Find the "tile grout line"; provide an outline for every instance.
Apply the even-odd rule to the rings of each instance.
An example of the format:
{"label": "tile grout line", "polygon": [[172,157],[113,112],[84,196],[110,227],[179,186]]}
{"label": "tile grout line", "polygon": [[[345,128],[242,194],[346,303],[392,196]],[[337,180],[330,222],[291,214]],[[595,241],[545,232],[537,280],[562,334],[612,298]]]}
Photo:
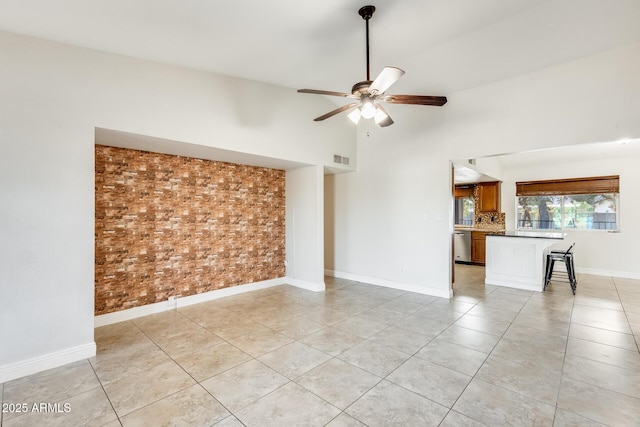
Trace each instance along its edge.
{"label": "tile grout line", "polygon": [[[185,390],[191,386],[186,387],[176,391],[155,401],[149,403],[126,414],[120,416],[113,405],[111,399],[108,394],[95,370],[96,369],[92,366],[97,377],[105,394],[118,418],[118,420],[122,426],[121,418],[154,404],[166,398],[174,395]],[[141,328],[138,324],[133,321],[134,319],[129,322],[138,329],[142,335],[157,347],[161,351],[172,361],[178,366],[188,375],[199,385],[199,383],[176,361]],[[186,317],[184,314],[180,313],[181,315]]]}
{"label": "tile grout line", "polygon": [[[433,337],[429,337],[431,339],[417,350],[411,354],[405,353],[409,355],[409,358],[378,381],[371,387],[366,391],[360,395],[357,399],[350,403],[344,410],[337,407],[326,400],[317,394],[301,385],[298,382],[301,377],[312,370],[325,363],[335,359],[340,360],[337,356],[330,355],[331,358],[311,369],[302,374],[297,376],[293,379],[287,378],[287,382],[279,386],[274,390],[264,396],[262,396],[255,401],[259,400],[284,387],[292,382],[296,384],[320,399],[333,407],[337,408],[340,412],[336,415],[337,416],[328,421],[330,422],[334,420],[342,414],[349,416],[352,416],[345,411],[357,402],[361,400],[365,395],[384,381],[389,381],[388,377],[398,370],[402,366],[409,360],[414,357],[417,357],[416,354],[426,347],[439,337],[441,336],[455,324],[455,321],[454,321],[442,331]],[[451,412],[457,412],[452,409],[459,400],[472,381],[477,378],[477,375],[481,368],[485,365],[487,360],[494,352],[496,347],[504,338],[506,334],[515,324],[514,322],[518,315],[522,313],[522,311],[528,302],[532,301],[533,294],[529,294],[528,298],[526,300],[521,306],[516,315],[509,323],[507,328],[501,334],[498,339],[480,365],[480,366],[471,377],[471,378],[462,391],[458,396],[446,413],[440,423],[444,422],[444,421]],[[155,344],[159,349],[179,366],[202,388],[217,401],[233,416],[240,421],[235,415],[234,413],[227,408],[220,402],[198,381],[189,374],[173,357],[169,356],[167,352],[157,343],[146,334],[138,325],[134,323],[134,324],[146,338]],[[573,311],[576,305],[575,297],[573,296],[571,306],[571,313],[569,319],[569,327],[563,335],[566,336],[567,340],[564,347],[563,362],[561,371],[560,376],[560,382],[564,377],[564,372],[565,362],[567,354],[568,345],[568,341],[571,329],[572,321]],[[384,305],[391,301],[401,298],[401,295],[387,299],[385,302],[379,303],[360,312],[356,313],[349,313],[347,319],[357,317],[363,313],[369,310],[374,310],[380,308]],[[488,293],[482,298],[473,304],[471,308],[465,311],[463,315],[468,313],[471,310],[484,302],[486,302],[488,298],[496,293],[497,289],[495,288]],[[187,315],[182,314],[198,326],[206,330],[214,335],[219,337],[223,341],[242,352],[246,353],[225,339],[219,336],[210,330],[204,327],[196,322]],[[218,373],[216,375],[223,373],[254,360],[260,363],[263,363],[254,356],[249,355],[251,359],[242,363],[241,364]],[[558,407],[558,399],[560,392],[560,386],[556,395],[556,399],[554,415],[554,420],[556,419]],[[282,333],[263,323],[259,321],[254,322],[277,333]],[[433,400],[425,397],[420,394],[401,386],[398,386],[414,394],[416,394],[433,402]],[[527,396],[519,392],[514,392],[506,388],[501,386],[497,386],[512,393],[517,393],[518,395]],[[380,332],[387,330],[393,326],[397,326],[394,324],[388,324]],[[367,342],[374,343],[371,339],[373,335],[366,338],[365,337],[363,342]],[[420,310],[427,307],[437,300],[433,300],[423,306]],[[293,339],[293,342],[301,342],[301,338],[296,339],[296,338],[289,336],[289,338]],[[328,328],[333,326],[332,325],[328,325],[323,323],[323,328],[320,330]],[[360,345],[357,344],[345,350],[339,354],[341,354],[358,345]],[[616,291],[620,301],[620,294],[618,289],[616,285]],[[395,349],[394,347],[390,347],[384,344],[379,344],[388,348]],[[328,306],[321,304],[317,304],[319,308]],[[366,372],[370,372],[368,370],[356,366],[357,368],[362,369]],[[551,333],[543,329],[538,329],[546,333]],[[274,351],[284,346],[280,346],[270,351]],[[435,365],[444,366],[437,363],[428,361],[430,363],[434,363]],[[303,315],[297,315],[293,317],[300,317]],[[454,345],[460,345],[455,343],[450,343]],[[424,321],[431,321],[428,318]],[[637,347],[638,343],[637,340],[635,340]],[[4,388],[0,392],[4,393]],[[246,335],[250,334],[252,332],[248,332]],[[274,369],[270,368],[267,364],[268,369]],[[311,334],[318,332],[317,330]],[[102,385],[102,381],[100,381],[101,387]],[[492,320],[492,317],[487,319]],[[469,330],[474,331],[473,328]],[[91,367],[93,368],[95,374],[95,368]],[[440,405],[439,403],[435,402],[436,404]],[[354,417],[355,420],[359,418]],[[297,303],[294,300],[293,303]],[[627,324],[628,322],[628,316],[627,318]],[[472,349],[471,347],[465,347]],[[246,406],[253,404],[251,403]],[[345,361],[345,363],[350,363]],[[308,345],[303,343],[301,344]],[[165,396],[165,398],[169,396]],[[109,398],[110,404],[111,402]],[[626,316],[626,310],[625,313]]]}
{"label": "tile grout line", "polygon": [[[418,353],[441,335],[452,326],[455,324],[455,320],[446,328],[413,353],[404,362],[394,369],[384,377],[377,383],[361,396],[349,405],[349,407],[356,403],[359,400],[367,393],[374,388],[383,381],[387,381],[411,393],[415,394],[432,402],[440,406],[447,408],[447,413],[443,417],[439,424],[441,424],[452,410],[454,405],[475,376],[475,373],[469,382],[465,387],[451,407],[451,409],[435,401],[403,386],[395,383],[391,381],[387,378],[399,369],[408,362],[411,358],[416,357],[417,352]],[[479,301],[473,304],[472,307],[465,311],[463,315],[468,313],[472,309],[476,307],[482,300],[486,299],[486,296]],[[443,367],[447,369],[452,369],[434,362],[426,361],[428,363],[432,363],[435,365]],[[426,304],[425,304],[423,308],[427,307],[437,300],[433,300]],[[494,288],[487,296],[492,294],[495,290]],[[391,327],[396,325],[389,325],[386,329]],[[490,352],[485,359],[486,360],[489,356]],[[418,357],[419,360],[424,360],[422,359]],[[432,320],[430,319],[424,319],[427,320]],[[366,340],[369,341],[368,337]],[[454,370],[452,371],[459,372]],[[455,343],[451,343],[455,345]],[[374,375],[376,374],[370,373]],[[358,419],[358,421],[362,421]]]}
{"label": "tile grout line", "polygon": [[[434,337],[426,344],[409,356],[409,358],[402,363],[385,376],[380,378],[376,383],[363,393],[355,400],[348,405],[344,410],[341,410],[341,413],[343,413],[350,417],[351,417],[362,423],[363,425],[368,426],[365,422],[357,417],[346,412],[348,409],[359,401],[368,393],[384,381],[390,382],[391,383],[408,391],[424,398],[426,397],[420,395],[414,392],[392,382],[387,379],[390,375],[402,366],[423,348],[429,343],[433,341]],[[366,372],[377,377],[379,376],[360,367],[353,365],[350,363],[334,356],[335,359],[340,360]],[[436,301],[434,300],[425,304],[419,310],[425,308]],[[392,327],[398,327],[394,324],[391,324],[382,330],[386,330]],[[367,337],[364,342],[369,342],[376,343],[370,340],[371,337]],[[356,345],[344,350],[341,354],[358,345],[357,343]],[[387,302],[379,305],[372,308],[372,309],[381,307],[383,305]],[[398,295],[400,296],[391,299],[390,301],[394,300],[404,295]],[[432,400],[427,398],[429,400],[439,405],[440,404]],[[383,344],[379,344],[385,347],[393,349]],[[380,331],[372,335],[373,336],[382,331]],[[338,417],[341,414],[338,414],[334,419]],[[442,419],[446,418],[446,414]]]}
{"label": "tile grout line", "polygon": [[[500,337],[496,342],[481,364],[455,400],[448,412],[447,415],[454,410],[453,408],[476,377],[481,368],[482,368],[493,352],[495,348],[500,342],[504,337],[504,336],[513,324],[513,320],[509,322],[509,326],[504,330]],[[498,289],[494,289],[493,291],[488,294],[474,305],[474,306],[465,313],[466,314],[471,310],[476,307],[489,296],[494,293]],[[466,414],[460,414],[471,419],[481,424],[486,425],[482,422]],[[517,313],[519,314],[524,306],[526,305],[526,301]],[[528,302],[533,294],[529,294],[527,301]],[[442,420],[446,419],[446,415]],[[482,381],[481,378],[477,380]],[[504,387],[497,386],[500,387],[504,389]],[[517,317],[517,315],[513,318]]]}
{"label": "tile grout line", "polygon": [[98,381],[100,385],[100,387],[105,395],[112,409],[114,414],[116,415],[116,419],[121,426],[122,426],[122,422],[119,415],[115,409],[114,405],[113,405],[112,401],[107,392],[102,381],[98,375],[93,364],[90,363],[89,359],[87,359],[92,370]]}
{"label": "tile grout line", "polygon": [[[565,347],[565,356],[563,359],[563,365],[560,376],[561,384],[564,377],[564,369],[566,361],[567,352],[569,341],[569,336],[573,322],[571,316],[570,323],[570,327],[568,333],[567,340],[567,344]],[[607,391],[613,393],[635,398],[636,397],[632,396],[612,390],[607,389],[594,384],[589,383],[576,379],[569,379],[577,382],[584,384],[588,386],[593,386]],[[579,417],[584,418],[597,423],[601,422],[590,418],[585,415],[575,413],[570,411],[563,410]],[[615,278],[610,277],[614,285],[618,299],[624,311],[624,306],[622,306],[622,299],[621,299],[615,283]],[[593,361],[599,363],[603,363],[594,360],[577,355],[573,355],[576,357],[582,358],[586,360]],[[573,315],[573,310],[576,304],[581,305],[576,303],[574,294],[572,308],[572,317]],[[595,341],[587,340],[585,341],[592,342],[598,344],[609,345]],[[606,364],[607,365],[622,369],[627,369],[616,365],[612,365]],[[559,397],[561,385],[558,391],[558,397]],[[595,329],[601,329],[607,331],[611,331],[606,329],[600,328]],[[556,400],[556,414],[557,412],[557,399]],[[610,346],[616,348],[622,348],[615,346]],[[574,339],[580,339],[579,337]],[[627,321],[628,324],[628,318]],[[554,419],[555,422],[555,416]]]}
{"label": "tile grout line", "polygon": [[[127,414],[124,414],[123,417],[147,407],[196,385],[200,387],[225,409],[229,412],[230,416],[233,416],[236,420],[240,421],[230,409],[228,408],[214,396],[192,375],[177,361],[170,355],[158,344],[138,325],[134,322],[132,322],[135,327],[150,341],[184,372],[195,381],[195,384],[186,387],[176,391],[153,402],[151,402]],[[192,322],[199,327],[206,330],[238,350],[248,355],[247,353],[246,353],[212,331],[198,323],[185,314],[180,312],[181,315]],[[249,360],[238,365],[220,372],[215,375],[221,374],[251,361]],[[204,381],[216,376],[214,375],[203,380]],[[214,347],[219,344],[215,344],[206,348]],[[253,360],[257,360],[253,356],[249,355]],[[119,415],[118,419],[121,423]],[[117,414],[114,407],[114,412]],[[225,419],[229,417],[228,415]]]}
{"label": "tile grout line", "polygon": [[556,395],[554,409],[555,407],[553,421],[555,423],[556,418],[558,414],[558,403],[560,396],[564,374],[565,367],[568,347],[569,345],[569,339],[573,322],[572,323],[574,309],[576,304],[575,299],[575,294],[573,294],[572,297],[571,312],[569,316],[569,326],[566,333],[566,341],[563,354],[562,367],[560,373],[560,378],[558,388]]}
{"label": "tile grout line", "polygon": [[[186,317],[200,327],[215,335],[228,344],[232,346],[243,353],[248,355],[252,359],[242,363],[238,365],[217,373],[214,375],[203,380],[205,381],[218,375],[222,374],[252,361],[255,361],[263,365],[269,369],[274,371],[288,380],[287,382],[277,387],[273,390],[265,395],[260,397],[244,406],[239,410],[241,410],[263,398],[273,393],[291,383],[293,383],[303,388],[310,393],[311,393],[325,402],[330,405],[337,408],[340,412],[337,416],[345,411],[339,408],[327,401],[310,390],[306,389],[295,381],[295,379],[288,378],[274,369],[260,361],[258,358],[251,355],[245,352],[241,349],[237,347],[232,343],[221,337],[206,327],[199,324],[192,319],[187,316],[183,314]],[[190,376],[202,388],[210,395],[223,407],[228,411],[231,416],[232,416],[242,424],[245,425],[235,413],[228,408],[221,402],[202,385],[200,381],[197,380],[188,372],[174,359],[165,352],[168,356]],[[280,333],[269,326],[263,323],[256,321],[254,322],[275,332],[276,333]],[[270,351],[274,351],[289,344],[285,344]],[[328,361],[337,358],[329,354],[328,355],[332,357],[326,361]],[[247,334],[240,335],[238,338],[242,337],[251,333],[252,332],[247,332]],[[320,330],[325,329],[330,325],[323,325],[324,327]],[[298,338],[291,342],[300,342]],[[238,314],[242,314],[231,310],[230,311]],[[320,351],[325,354],[328,354],[317,349],[316,350]],[[293,317],[301,317],[297,315]],[[151,338],[145,334],[150,340]],[[310,371],[316,368],[313,368],[308,371]],[[161,348],[160,349],[164,351],[165,351]],[[301,343],[305,345],[307,344]]]}
{"label": "tile grout line", "polygon": [[631,328],[631,323],[628,316],[627,311],[625,307],[622,303],[622,298],[620,297],[620,293],[618,287],[616,283],[615,277],[612,277],[612,281],[615,289],[616,289],[616,293],[620,302],[621,307],[623,312],[625,316],[625,320],[627,321],[627,324],[636,344],[636,348],[640,354],[640,345],[638,341],[638,340],[633,332],[633,328]]}
{"label": "tile grout line", "polygon": [[[394,326],[394,324],[388,324],[385,328],[367,338],[365,337],[363,342],[350,347],[344,350],[337,355],[319,365],[314,368],[310,369],[307,373],[327,362],[334,359],[339,360],[352,366],[363,371],[380,378],[381,379],[364,392],[355,400],[348,405],[345,409],[341,409],[332,404],[314,392],[306,388],[298,383],[294,380],[291,380],[309,392],[313,394],[324,401],[340,410],[340,413],[333,418],[329,423],[335,419],[342,414],[346,414],[345,415],[355,419],[360,422],[364,425],[367,426],[365,422],[357,417],[346,412],[349,408],[355,404],[361,399],[368,393],[384,381],[390,381],[386,378],[402,366],[406,361],[401,364],[384,377],[380,377],[376,374],[360,367],[356,366],[352,364],[347,361],[338,358],[338,356],[363,343],[366,342],[377,344],[376,342],[370,340],[370,338],[378,333],[388,329]],[[393,298],[389,300],[363,311],[371,310],[382,307],[385,304],[389,302],[404,296],[404,294]],[[408,360],[421,350],[425,346],[423,346],[411,355],[410,354]],[[436,300],[434,300],[425,304],[421,309],[427,307]],[[351,315],[346,319],[359,316],[362,312],[355,314]],[[401,386],[398,386],[412,393],[418,394]],[[394,349],[383,344],[378,344],[387,348]],[[299,378],[306,374],[306,373],[296,377]],[[332,325],[325,325],[325,329]],[[341,331],[344,332],[349,333],[351,332],[345,331]],[[434,337],[429,342],[433,341]],[[391,382],[393,384],[398,385],[392,382]],[[427,399],[432,401],[431,399]],[[433,402],[437,404],[439,403]]]}

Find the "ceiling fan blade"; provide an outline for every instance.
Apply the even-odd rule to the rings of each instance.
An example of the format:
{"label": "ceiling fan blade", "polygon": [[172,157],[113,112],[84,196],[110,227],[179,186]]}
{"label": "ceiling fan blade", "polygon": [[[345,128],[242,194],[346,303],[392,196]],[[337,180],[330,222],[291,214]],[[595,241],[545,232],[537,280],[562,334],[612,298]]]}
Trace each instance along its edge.
{"label": "ceiling fan blade", "polygon": [[314,119],[314,121],[321,121],[331,117],[342,112],[350,109],[358,105],[358,103],[351,103],[338,108],[327,113]]}
{"label": "ceiling fan blade", "polygon": [[316,94],[323,95],[337,96],[344,97],[355,98],[355,96],[351,94],[332,91],[319,90],[311,89],[298,89],[297,92],[300,93]]}
{"label": "ceiling fan blade", "polygon": [[405,72],[399,68],[393,67],[385,67],[373,82],[369,88],[369,92],[373,94],[382,94],[402,76]]}
{"label": "ceiling fan blade", "polygon": [[393,104],[408,104],[419,105],[438,106],[442,106],[447,102],[447,98],[443,96],[435,96],[413,95],[388,95],[383,98],[385,102]]}

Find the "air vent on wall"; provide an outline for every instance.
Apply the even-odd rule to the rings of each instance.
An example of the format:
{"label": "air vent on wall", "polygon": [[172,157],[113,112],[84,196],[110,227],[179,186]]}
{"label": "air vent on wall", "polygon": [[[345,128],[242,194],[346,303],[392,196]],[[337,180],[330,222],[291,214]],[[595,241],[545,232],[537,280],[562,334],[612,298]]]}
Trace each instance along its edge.
{"label": "air vent on wall", "polygon": [[334,155],[334,163],[342,164],[345,165],[349,165],[349,158],[335,154]]}

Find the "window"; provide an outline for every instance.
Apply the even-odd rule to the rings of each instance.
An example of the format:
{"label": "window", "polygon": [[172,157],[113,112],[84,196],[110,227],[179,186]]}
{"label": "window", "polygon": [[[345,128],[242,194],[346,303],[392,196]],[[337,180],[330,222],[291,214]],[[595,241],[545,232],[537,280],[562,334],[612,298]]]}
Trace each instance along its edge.
{"label": "window", "polygon": [[475,202],[474,189],[474,185],[461,185],[455,187],[455,225],[473,226],[474,222]]}
{"label": "window", "polygon": [[459,197],[455,199],[455,224],[460,225],[473,226],[474,222],[474,197]]}
{"label": "window", "polygon": [[583,178],[543,181],[520,182],[516,183],[516,206],[517,228],[522,230],[531,229],[556,230],[618,230],[619,180],[618,176]]}

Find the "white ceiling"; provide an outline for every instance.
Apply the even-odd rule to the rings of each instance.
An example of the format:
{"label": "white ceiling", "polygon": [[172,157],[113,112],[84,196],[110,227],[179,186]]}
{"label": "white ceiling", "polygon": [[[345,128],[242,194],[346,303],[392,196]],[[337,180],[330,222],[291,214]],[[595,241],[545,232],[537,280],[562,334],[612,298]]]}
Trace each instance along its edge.
{"label": "white ceiling", "polygon": [[615,141],[597,142],[544,149],[495,156],[505,168],[522,168],[548,164],[586,161],[590,160],[640,157],[640,138]]}
{"label": "white ceiling", "polygon": [[[492,156],[506,169],[518,169],[558,163],[578,162],[602,159],[631,158],[640,158],[640,138],[631,138],[615,141],[597,142],[536,150]],[[487,181],[494,181],[498,178],[489,176],[477,171],[475,166],[469,164],[466,159],[454,160],[454,184],[463,184]]]}
{"label": "white ceiling", "polygon": [[[388,92],[406,94],[444,95],[524,74],[582,57],[640,42],[640,0],[384,0],[325,0],[314,2],[299,0],[232,0],[0,0],[0,29],[89,48],[289,87],[349,91],[352,85],[366,78],[365,45],[365,23],[357,12],[361,6],[373,3],[378,8],[370,22],[371,40],[371,78],[388,64],[402,68],[408,73]],[[111,138],[110,145],[126,142],[143,146],[149,142],[142,137],[97,130],[97,138]],[[274,162],[274,158],[253,158],[240,161],[290,169],[300,165]],[[509,160],[513,163],[531,164],[550,153],[527,153]],[[236,159],[229,153],[215,153],[219,156]]]}
{"label": "white ceiling", "polygon": [[[356,11],[371,0],[325,0],[314,2],[298,0],[232,0],[0,0],[0,29],[105,51],[265,82],[292,88],[308,88],[348,91],[354,83],[365,79],[365,25]],[[443,95],[534,71],[563,62],[640,41],[640,0],[386,0],[373,3],[378,9],[371,20],[371,73],[373,78],[386,64],[403,68],[407,73],[389,93]]]}

